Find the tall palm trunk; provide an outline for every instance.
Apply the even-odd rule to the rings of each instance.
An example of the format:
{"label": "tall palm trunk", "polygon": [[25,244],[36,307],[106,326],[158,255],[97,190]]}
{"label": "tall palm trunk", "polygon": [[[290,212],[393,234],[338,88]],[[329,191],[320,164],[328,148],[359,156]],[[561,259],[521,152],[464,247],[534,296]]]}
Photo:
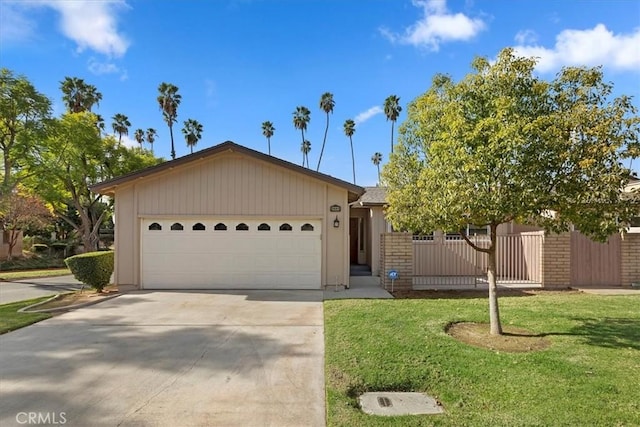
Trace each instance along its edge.
{"label": "tall palm trunk", "polygon": [[172,125],[170,124],[167,126],[169,127],[171,143],[171,156],[175,161],[176,155],[174,145],[174,139],[172,129]]}
{"label": "tall palm trunk", "polygon": [[[304,150],[302,150],[303,158],[302,165],[304,168],[305,164],[306,154]],[[302,146],[304,146],[304,142],[305,140],[304,135],[304,131],[305,130],[301,129],[302,139]]]}
{"label": "tall palm trunk", "polygon": [[376,166],[377,168],[378,180],[378,184],[380,184],[380,169],[379,162]]}
{"label": "tall palm trunk", "polygon": [[327,119],[326,124],[323,141],[317,167],[317,171],[319,171],[320,166],[323,155],[323,153],[325,146],[328,131],[329,125],[329,113],[327,113]]}
{"label": "tall palm trunk", "polygon": [[268,154],[271,155],[270,144],[270,137],[267,138],[268,142]]}
{"label": "tall palm trunk", "polygon": [[354,152],[353,148],[352,137],[350,136],[349,135],[352,160],[353,181],[354,184],[356,184],[355,162]]}
{"label": "tall palm trunk", "polygon": [[394,129],[394,125],[395,121],[393,120],[392,119],[391,136],[391,151],[389,152],[393,153],[393,148],[394,146],[393,141]]}

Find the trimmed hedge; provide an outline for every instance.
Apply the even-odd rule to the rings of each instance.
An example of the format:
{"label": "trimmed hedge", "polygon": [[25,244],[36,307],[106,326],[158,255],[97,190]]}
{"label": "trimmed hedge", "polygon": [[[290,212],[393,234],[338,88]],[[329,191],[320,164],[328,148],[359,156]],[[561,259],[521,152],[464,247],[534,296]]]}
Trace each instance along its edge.
{"label": "trimmed hedge", "polygon": [[94,287],[99,293],[109,282],[114,269],[114,251],[101,251],[99,252],[91,252],[69,257],[65,259],[65,263],[71,271],[76,279],[89,286]]}

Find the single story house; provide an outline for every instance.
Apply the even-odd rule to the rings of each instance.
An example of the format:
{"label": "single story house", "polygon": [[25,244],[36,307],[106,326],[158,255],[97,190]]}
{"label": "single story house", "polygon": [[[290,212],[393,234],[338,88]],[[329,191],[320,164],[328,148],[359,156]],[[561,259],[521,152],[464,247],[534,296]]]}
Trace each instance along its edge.
{"label": "single story house", "polygon": [[364,188],[228,141],[195,153],[95,185],[92,191],[115,198],[115,282],[121,287],[133,289],[261,289],[319,289],[332,285],[349,285],[350,263],[368,264],[377,273],[379,261],[378,238],[386,226],[382,212],[383,202],[374,190],[368,198]]}

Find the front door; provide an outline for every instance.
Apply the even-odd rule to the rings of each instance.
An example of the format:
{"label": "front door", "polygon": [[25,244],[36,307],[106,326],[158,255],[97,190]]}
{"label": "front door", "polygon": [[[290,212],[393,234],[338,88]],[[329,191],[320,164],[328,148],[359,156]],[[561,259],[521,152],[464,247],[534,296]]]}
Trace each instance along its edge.
{"label": "front door", "polygon": [[349,225],[349,231],[350,253],[350,264],[358,264],[358,254],[359,240],[358,242],[359,234],[358,226],[359,224],[359,218],[350,218]]}

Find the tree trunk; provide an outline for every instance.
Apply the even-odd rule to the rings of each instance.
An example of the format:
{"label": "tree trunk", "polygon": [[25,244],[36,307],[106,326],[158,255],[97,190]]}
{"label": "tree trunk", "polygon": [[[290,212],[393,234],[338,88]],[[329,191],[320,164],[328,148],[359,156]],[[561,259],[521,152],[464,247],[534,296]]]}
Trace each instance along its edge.
{"label": "tree trunk", "polygon": [[172,160],[175,160],[176,156],[174,144],[174,141],[172,129],[172,125],[171,124],[169,125],[171,144],[171,154]]}
{"label": "tree trunk", "polygon": [[8,251],[6,260],[10,262],[13,258],[12,252],[13,253],[14,248],[17,243],[18,236],[20,235],[20,230],[12,229],[10,229],[8,235],[9,239],[8,244]]}
{"label": "tree trunk", "polygon": [[350,135],[350,142],[352,161],[353,179],[354,186],[356,183],[355,162],[355,160],[353,148],[352,137]]}
{"label": "tree trunk", "polygon": [[497,244],[497,226],[491,223],[490,230],[490,234],[491,242],[488,253],[488,271],[489,293],[489,303],[490,325],[490,334],[495,335],[502,335],[502,329],[500,319],[498,301],[496,277],[497,278],[496,260]]}
{"label": "tree trunk", "polygon": [[270,142],[270,138],[267,138],[268,142],[268,154],[271,155]]}
{"label": "tree trunk", "polygon": [[324,150],[328,131],[329,123],[329,113],[327,113],[327,117],[326,126],[324,134],[323,142],[320,155],[319,158],[317,167],[317,171],[319,171],[320,166],[323,155]]}
{"label": "tree trunk", "polygon": [[391,137],[391,151],[389,152],[393,153],[393,145],[394,147],[393,141],[394,129],[394,125],[395,121],[393,120],[392,120]]}

